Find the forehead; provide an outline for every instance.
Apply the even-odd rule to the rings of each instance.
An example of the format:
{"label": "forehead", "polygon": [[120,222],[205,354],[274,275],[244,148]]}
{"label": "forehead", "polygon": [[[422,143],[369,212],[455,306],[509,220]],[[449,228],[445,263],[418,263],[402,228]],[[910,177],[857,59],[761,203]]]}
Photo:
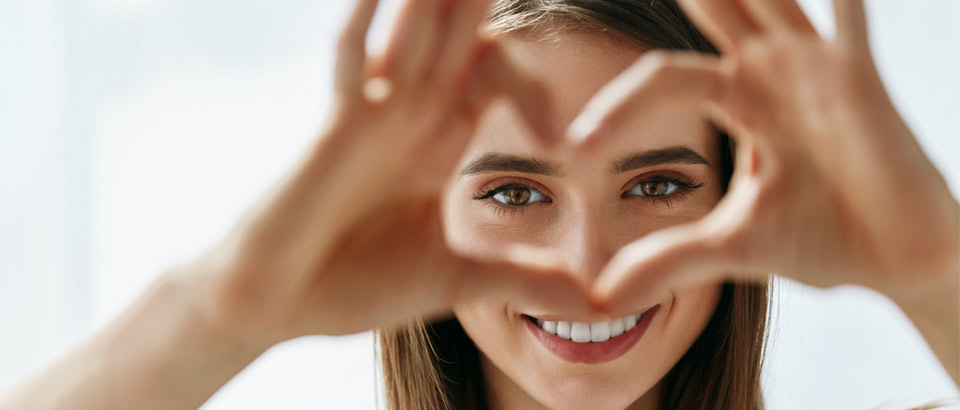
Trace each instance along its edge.
{"label": "forehead", "polygon": [[[572,122],[590,99],[607,83],[634,63],[644,53],[640,49],[600,34],[582,33],[560,34],[558,39],[542,40],[529,38],[522,35],[510,35],[502,39],[523,65],[536,74],[547,88],[553,102],[556,116],[556,129],[563,130]],[[626,138],[607,144],[589,157],[571,152],[555,152],[550,156],[561,163],[590,164],[592,159],[608,161],[632,152],[679,146],[686,146],[706,156],[711,154],[713,141],[707,122],[695,111],[659,110],[655,101],[645,108],[643,119],[635,128],[636,138]],[[507,101],[499,101],[486,112],[478,124],[477,135],[467,152],[466,160],[489,152],[500,152],[543,157],[542,149],[535,144],[524,123]]]}

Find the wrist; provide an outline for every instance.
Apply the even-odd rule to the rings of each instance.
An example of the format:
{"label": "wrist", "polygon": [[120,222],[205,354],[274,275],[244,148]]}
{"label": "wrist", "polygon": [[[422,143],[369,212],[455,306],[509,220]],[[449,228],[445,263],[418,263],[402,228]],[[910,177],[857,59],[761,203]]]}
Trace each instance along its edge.
{"label": "wrist", "polygon": [[960,311],[960,272],[954,270],[928,275],[909,284],[883,292],[907,313],[919,314],[929,310],[938,313],[949,313],[953,311]]}
{"label": "wrist", "polygon": [[[926,272],[917,272],[909,274],[910,278],[880,290],[906,311],[918,312],[929,309],[945,309],[956,310],[960,309],[960,267],[957,260],[929,264],[928,267],[937,267]],[[956,260],[958,255],[954,251],[951,256]]]}
{"label": "wrist", "polygon": [[[182,325],[182,331],[203,345],[216,346],[232,346],[236,353],[255,357],[276,343],[273,339],[255,331],[244,323],[240,314],[230,314],[218,301],[217,279],[214,275],[206,272],[176,270],[166,274],[158,281],[157,288],[158,298],[165,299],[172,310],[177,309]],[[173,308],[173,306],[183,306],[179,309]]]}
{"label": "wrist", "polygon": [[[960,204],[951,196],[944,207],[932,207],[930,211],[941,216],[924,225],[923,235],[914,235],[909,243],[913,246],[897,256],[902,262],[895,264],[883,277],[898,278],[876,288],[904,307],[920,306],[935,302],[931,298],[941,300],[960,292]],[[960,306],[955,303],[954,307]]]}
{"label": "wrist", "polygon": [[184,325],[198,335],[206,342],[215,345],[228,345],[238,348],[237,353],[255,357],[285,339],[274,331],[256,325],[251,307],[254,303],[252,295],[247,295],[236,286],[238,273],[227,267],[227,263],[217,262],[216,253],[210,253],[186,265],[173,269],[162,277],[157,287],[166,288],[170,298],[178,298],[184,307]]}
{"label": "wrist", "polygon": [[900,308],[922,335],[931,349],[956,384],[960,385],[960,272],[955,268],[925,282],[925,286],[918,286],[910,290],[887,294]]}

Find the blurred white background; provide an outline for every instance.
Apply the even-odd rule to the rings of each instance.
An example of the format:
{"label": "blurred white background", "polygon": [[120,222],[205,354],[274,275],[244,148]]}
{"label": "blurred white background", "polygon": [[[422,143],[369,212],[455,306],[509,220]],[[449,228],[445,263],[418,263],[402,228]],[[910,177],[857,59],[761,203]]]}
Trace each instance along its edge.
{"label": "blurred white background", "polygon": [[[322,122],[329,97],[333,41],[352,2],[311,0],[3,0],[0,4],[0,390],[90,334],[130,303],[165,267],[191,256],[223,234],[247,205],[288,169]],[[771,350],[764,383],[769,409],[840,409],[901,408],[959,394],[905,317],[883,297],[863,289],[845,288],[823,291],[783,282],[777,291]],[[868,1],[873,43],[880,69],[895,101],[955,191],[960,191],[960,2],[954,0],[893,1]],[[373,345],[370,333],[341,338],[305,337],[274,348],[224,388],[204,408],[208,409],[369,409],[377,407]],[[828,0],[809,0],[802,3],[820,28],[831,33],[832,17]],[[384,37],[384,12],[395,9],[398,1],[388,1],[379,18],[375,37]]]}

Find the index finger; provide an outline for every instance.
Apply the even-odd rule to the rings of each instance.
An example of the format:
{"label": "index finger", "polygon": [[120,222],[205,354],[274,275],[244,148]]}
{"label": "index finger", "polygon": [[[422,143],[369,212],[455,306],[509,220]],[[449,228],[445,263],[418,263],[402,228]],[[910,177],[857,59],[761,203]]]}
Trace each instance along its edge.
{"label": "index finger", "polygon": [[360,95],[363,86],[367,56],[366,51],[366,41],[368,32],[379,2],[378,0],[357,0],[349,19],[341,33],[337,45],[337,61],[335,69],[336,90],[345,96],[355,97]]}
{"label": "index finger", "polygon": [[671,53],[652,51],[644,55],[640,60],[601,89],[586,105],[584,109],[567,129],[567,139],[584,149],[625,134],[627,129],[643,110],[651,108],[699,106],[718,99],[724,75],[720,68],[720,60],[715,57],[705,56],[689,53]]}
{"label": "index finger", "polygon": [[478,39],[478,31],[480,25],[490,8],[492,0],[447,0],[448,3],[453,3],[450,9],[449,28],[446,32],[445,40],[436,65],[435,76],[441,83],[446,84],[455,79],[462,73]]}

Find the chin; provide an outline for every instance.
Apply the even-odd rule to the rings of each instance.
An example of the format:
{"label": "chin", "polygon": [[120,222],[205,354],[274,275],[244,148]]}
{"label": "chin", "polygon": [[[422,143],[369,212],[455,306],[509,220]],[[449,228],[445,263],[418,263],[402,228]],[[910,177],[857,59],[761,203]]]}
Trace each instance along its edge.
{"label": "chin", "polygon": [[588,409],[595,410],[623,410],[638,400],[642,393],[614,381],[601,377],[581,377],[560,382],[558,388],[543,389],[537,392],[534,398],[549,409],[562,410]]}

